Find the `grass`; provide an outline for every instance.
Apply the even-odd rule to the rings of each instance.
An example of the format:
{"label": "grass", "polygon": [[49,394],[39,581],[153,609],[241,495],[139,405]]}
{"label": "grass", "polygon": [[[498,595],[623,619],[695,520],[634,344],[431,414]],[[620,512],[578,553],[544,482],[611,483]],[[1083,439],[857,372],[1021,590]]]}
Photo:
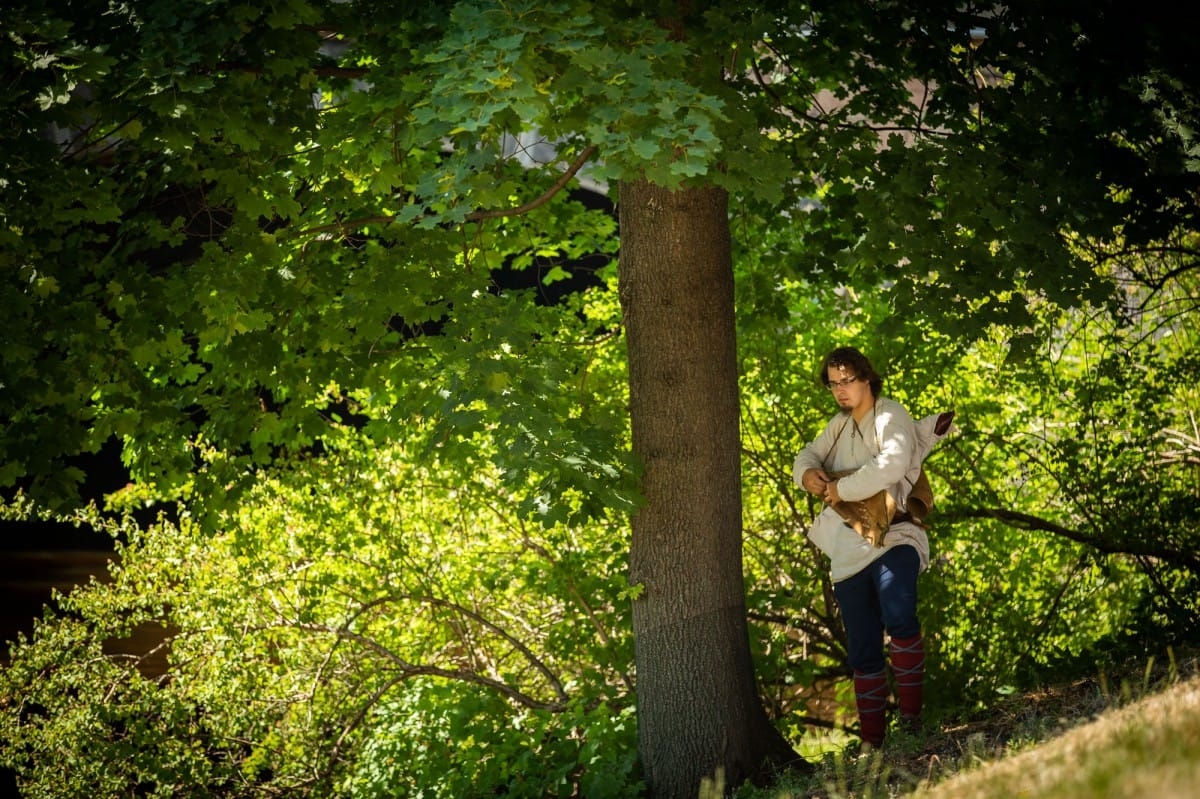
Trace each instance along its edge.
{"label": "grass", "polygon": [[965,720],[915,734],[893,732],[881,750],[859,754],[857,741],[823,754],[816,762],[817,772],[809,778],[787,777],[767,788],[742,787],[736,799],[1019,799],[1030,797],[1062,799],[1189,799],[1200,794],[1200,652],[1178,659],[1172,651],[1163,663],[1152,658],[1117,675],[1104,674],[1008,697],[989,710]]}

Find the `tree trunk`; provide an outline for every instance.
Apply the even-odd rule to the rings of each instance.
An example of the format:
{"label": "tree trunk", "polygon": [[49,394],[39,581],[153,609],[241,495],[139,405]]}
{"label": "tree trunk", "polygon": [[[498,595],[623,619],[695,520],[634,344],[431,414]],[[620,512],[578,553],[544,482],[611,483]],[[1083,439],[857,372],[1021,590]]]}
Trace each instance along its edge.
{"label": "tree trunk", "polygon": [[627,338],[633,449],[644,465],[643,488],[646,504],[633,518],[630,580],[644,589],[633,605],[640,753],[647,782],[654,799],[695,799],[702,778],[723,770],[726,785],[734,786],[788,763],[808,768],[768,720],[758,695],[749,645],[742,570],[739,411],[731,252],[726,193],[713,187],[670,191],[641,180],[620,184],[620,295]]}

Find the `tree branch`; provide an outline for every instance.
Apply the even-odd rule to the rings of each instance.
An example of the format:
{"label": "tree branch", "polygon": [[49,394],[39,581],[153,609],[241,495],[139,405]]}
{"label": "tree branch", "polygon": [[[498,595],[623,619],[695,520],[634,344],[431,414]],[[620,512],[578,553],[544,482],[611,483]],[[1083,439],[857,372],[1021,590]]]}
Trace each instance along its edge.
{"label": "tree branch", "polygon": [[[355,79],[366,77],[371,70],[365,68],[356,68],[327,65],[314,67],[310,71],[318,77]],[[256,75],[261,75],[265,72],[263,67],[239,62],[217,62],[212,72],[238,72]]]}
{"label": "tree branch", "polygon": [[[575,160],[550,188],[534,200],[513,208],[505,209],[480,210],[468,214],[465,221],[474,222],[525,214],[545,204],[567,185],[583,166],[598,150],[597,145],[589,145],[579,154]],[[379,215],[315,226],[301,230],[297,235],[309,235],[337,231],[374,224],[389,224],[399,217],[396,213],[391,215]]]}
{"label": "tree branch", "polygon": [[549,201],[556,194],[563,189],[582,167],[597,151],[598,147],[594,145],[589,145],[578,155],[576,159],[552,186],[540,196],[529,202],[515,208],[473,212],[467,216],[467,221],[482,221],[488,219],[521,215],[537,208]]}
{"label": "tree branch", "polygon": [[1158,536],[1148,535],[1138,538],[1135,545],[1120,545],[1110,538],[1094,536],[1033,515],[1002,508],[981,508],[977,509],[944,513],[943,517],[951,521],[986,518],[994,519],[1014,528],[1026,530],[1047,532],[1093,548],[1099,552],[1109,554],[1123,554],[1142,557],[1157,557],[1180,565],[1200,575],[1200,555],[1192,551],[1156,544]]}
{"label": "tree branch", "polygon": [[[325,624],[284,621],[276,625],[305,631],[331,634],[339,641],[347,641],[359,644],[375,652],[398,667],[403,679],[420,675],[437,676],[488,687],[524,706],[558,712],[566,706],[570,698],[560,680],[540,658],[525,644],[476,612],[455,603],[432,596],[397,595],[387,594],[363,603],[336,626]],[[411,663],[370,636],[351,630],[352,625],[369,611],[382,606],[405,601],[413,602],[452,611],[476,623],[502,638],[525,658],[547,681],[557,698],[554,702],[541,701],[501,681],[470,670]]]}
{"label": "tree branch", "polygon": [[561,701],[551,702],[541,701],[503,682],[469,670],[444,668],[431,665],[411,663],[370,637],[341,627],[311,623],[284,622],[274,626],[333,635],[339,639],[355,642],[373,651],[397,666],[400,674],[391,680],[392,684],[418,676],[434,676],[487,687],[526,707],[557,712],[564,709],[567,699],[560,693]]}

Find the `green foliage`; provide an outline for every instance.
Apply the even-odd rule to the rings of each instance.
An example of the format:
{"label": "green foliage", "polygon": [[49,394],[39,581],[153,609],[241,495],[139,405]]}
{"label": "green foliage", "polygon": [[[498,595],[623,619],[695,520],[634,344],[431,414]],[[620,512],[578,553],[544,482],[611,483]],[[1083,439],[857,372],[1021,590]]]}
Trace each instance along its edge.
{"label": "green foliage", "polygon": [[[1044,308],[1043,348],[1036,359],[1001,365],[996,352],[980,347],[981,365],[992,362],[988,384],[1002,389],[971,412],[986,433],[974,441],[964,438],[961,451],[972,478],[951,478],[954,506],[946,510],[950,519],[995,518],[1009,526],[1005,548],[1012,553],[1011,566],[988,569],[1004,597],[1020,596],[1046,566],[1056,563],[1060,572],[1013,622],[1024,619],[1023,646],[1013,640],[1011,669],[1020,672],[1075,658],[1083,651],[1114,649],[1122,640],[1160,630],[1168,643],[1192,636],[1200,620],[1190,587],[1196,576],[1197,525],[1193,512],[1197,495],[1194,466],[1168,450],[1169,430],[1185,430],[1196,413],[1194,335],[1183,319],[1193,313],[1193,276],[1186,276],[1150,292],[1129,284],[1129,305],[1114,315],[1095,308],[1068,315]],[[954,593],[947,600],[972,607],[972,619],[989,612],[986,601],[970,601],[970,592]],[[1156,613],[1136,610],[1144,604],[1158,607]]]}
{"label": "green foliage", "polygon": [[640,795],[634,772],[636,728],[631,707],[616,711],[602,703],[591,710],[577,702],[553,719],[543,711],[513,714],[498,698],[476,692],[417,685],[395,703],[379,707],[377,723],[372,724],[357,771],[346,779],[344,794],[369,799],[418,794],[446,797],[486,796],[502,785],[505,795],[534,798],[553,796],[625,797]]}
{"label": "green foliage", "polygon": [[[558,135],[601,101],[625,115],[600,128],[613,165],[640,146],[631,129],[656,125],[655,141],[705,134],[702,97],[678,97],[687,114],[675,122],[645,99],[677,97],[684,84],[656,74],[676,63],[679,50],[658,36],[639,36],[635,74],[621,81],[594,46],[604,29],[578,7],[457,3],[448,17],[439,8],[415,6],[377,18],[345,4],[297,3],[274,11],[233,4],[182,9],[134,4],[83,21],[55,5],[14,10],[14,91],[4,100],[4,119],[14,141],[4,165],[3,254],[7,284],[1,302],[15,332],[2,357],[5,391],[4,483],[23,481],[45,502],[69,502],[79,475],[61,468],[64,457],[119,439],[133,475],[165,496],[204,499],[188,477],[214,446],[227,460],[214,485],[240,485],[247,471],[277,458],[301,455],[332,436],[330,408],[348,407],[380,441],[424,430],[433,449],[486,428],[511,432],[504,471],[532,491],[521,499],[532,509],[559,491],[589,497],[627,473],[617,431],[578,413],[579,395],[564,392],[591,360],[575,345],[610,330],[610,319],[581,319],[568,308],[537,308],[529,295],[496,292],[490,274],[504,266],[614,252],[613,219],[558,196],[535,219],[505,214],[551,189],[559,171],[527,168],[506,149],[519,134]],[[557,146],[559,157],[573,159],[583,146],[564,137]],[[565,70],[569,91],[550,93],[546,83]],[[38,111],[38,98],[57,80],[56,102]],[[323,51],[315,30],[319,20],[335,33]],[[61,145],[44,138],[51,121],[61,130]],[[370,71],[370,92],[348,82]]]}
{"label": "green foliage", "polygon": [[[849,2],[640,6],[626,2],[355,2],[82,4],[49,1],[6,11],[0,120],[0,315],[8,325],[0,362],[0,487],[23,486],[46,507],[70,507],[84,474],[68,460],[117,440],[137,482],[111,505],[183,499],[180,525],[111,528],[125,543],[112,580],[65,596],[3,673],[0,735],[30,794],[262,795],[484,792],[627,795],[635,789],[627,623],[624,522],[639,500],[628,445],[621,324],[611,265],[597,288],[553,306],[496,285],[499,271],[547,266],[546,283],[564,279],[566,259],[616,256],[615,223],[560,191],[576,175],[601,188],[633,176],[676,187],[718,185],[732,194],[742,370],[747,595],[767,705],[796,738],[815,687],[844,700],[841,630],[822,559],[801,537],[815,509],[790,481],[790,460],[826,417],[828,397],[811,378],[818,357],[835,343],[859,343],[888,375],[887,391],[919,415],[955,407],[964,433],[929,463],[939,500],[933,531],[935,561],[923,584],[934,702],[977,700],[1152,630],[1166,638],[1197,630],[1195,265],[1196,103],[1186,26],[1105,3],[1010,4],[981,19],[969,7]],[[103,646],[146,622],[170,629],[171,680],[151,681]]]}
{"label": "green foliage", "polygon": [[[1097,273],[1070,247],[1071,235],[1108,235],[1121,224],[1139,246],[1190,220],[1190,87],[1177,78],[1178,29],[1149,13],[1136,17],[1145,34],[1120,66],[1097,55],[1128,48],[1127,32],[1087,4],[1068,9],[1076,25],[1040,24],[1044,10],[1019,4],[988,20],[986,40],[974,42],[968,32],[984,23],[967,9],[868,6],[842,0],[749,7],[721,3],[660,20],[625,2],[379,4],[302,0],[270,9],[231,0],[213,5],[126,4],[91,14],[66,3],[18,4],[6,17],[8,91],[0,104],[7,145],[0,159],[0,249],[6,280],[0,306],[13,331],[0,361],[5,387],[2,485],[22,483],[48,502],[69,502],[80,477],[63,459],[119,439],[137,479],[182,496],[201,447],[238,454],[233,476],[273,459],[305,452],[328,433],[328,409],[350,400],[381,440],[440,416],[447,427],[510,424],[511,407],[482,402],[460,382],[503,350],[562,333],[561,322],[528,320],[523,300],[492,296],[489,271],[545,253],[612,252],[611,220],[549,195],[573,161],[600,185],[636,175],[674,186],[716,182],[767,225],[792,219],[804,233],[784,254],[786,273],[874,285],[895,280],[894,308],[973,338],[993,324],[1027,325],[1034,293],[1061,304],[1107,299],[1113,273]],[[562,463],[565,485],[584,492],[621,459],[594,440],[567,456],[548,424],[563,414],[545,408],[511,442],[539,442],[508,470],[543,476]],[[542,409],[546,378],[512,382],[513,405]],[[520,149],[545,142],[549,165]],[[937,94],[913,103],[916,85],[937,85]],[[486,375],[494,387],[506,381],[507,370]]]}
{"label": "green foliage", "polygon": [[738,302],[756,311],[739,317],[742,364],[747,594],[766,705],[798,736],[815,697],[849,699],[844,682],[844,642],[824,560],[803,537],[817,507],[791,482],[790,461],[833,411],[815,373],[821,356],[835,345],[854,344],[866,350],[885,376],[884,392],[904,402],[916,416],[953,408],[962,431],[927,462],[937,501],[930,534],[934,559],[922,582],[922,615],[929,651],[928,696],[934,711],[966,701],[984,703],[1053,672],[1092,667],[1152,641],[1167,645],[1194,637],[1198,618],[1195,600],[1197,490],[1192,429],[1197,410],[1194,317],[1194,275],[1185,271],[1151,287],[1171,266],[1148,258],[1136,267],[1124,307],[1066,310],[1037,298],[1036,358],[1012,359],[1012,340],[1024,331],[996,326],[989,337],[972,343],[945,337],[920,318],[893,319],[899,287],[764,280],[759,259],[779,259],[799,233],[791,229],[762,239],[740,258]]}
{"label": "green foliage", "polygon": [[[631,650],[623,591],[625,543],[613,524],[586,529],[530,524],[502,491],[500,475],[477,464],[471,482],[463,480],[462,464],[423,466],[401,447],[333,455],[259,482],[213,536],[186,519],[141,531],[129,524],[107,526],[123,541],[110,581],[77,588],[38,624],[33,640],[17,642],[0,684],[0,739],[5,740],[3,764],[19,771],[26,795],[176,795],[183,789],[230,796],[282,791],[298,796],[383,796],[415,785],[436,796],[486,795],[500,789],[522,796],[571,795],[624,796],[636,791],[636,738],[629,705]],[[139,659],[112,648],[140,623],[167,629],[169,679],[139,672]],[[66,778],[53,764],[73,763]],[[93,513],[79,522],[104,525]]]}

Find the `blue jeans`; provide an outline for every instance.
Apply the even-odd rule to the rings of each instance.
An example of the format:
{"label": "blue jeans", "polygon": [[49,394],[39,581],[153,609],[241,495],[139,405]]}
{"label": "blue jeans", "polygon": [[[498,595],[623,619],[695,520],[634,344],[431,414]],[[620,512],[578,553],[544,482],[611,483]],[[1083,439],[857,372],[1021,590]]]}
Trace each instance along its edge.
{"label": "blue jeans", "polygon": [[917,579],[920,569],[920,558],[915,548],[909,545],[900,545],[889,550],[860,572],[833,585],[834,593],[840,609],[847,634],[849,664],[855,671],[871,674],[883,671],[885,666],[883,635],[885,630],[894,638],[911,638],[922,631],[916,614],[917,596]]}

